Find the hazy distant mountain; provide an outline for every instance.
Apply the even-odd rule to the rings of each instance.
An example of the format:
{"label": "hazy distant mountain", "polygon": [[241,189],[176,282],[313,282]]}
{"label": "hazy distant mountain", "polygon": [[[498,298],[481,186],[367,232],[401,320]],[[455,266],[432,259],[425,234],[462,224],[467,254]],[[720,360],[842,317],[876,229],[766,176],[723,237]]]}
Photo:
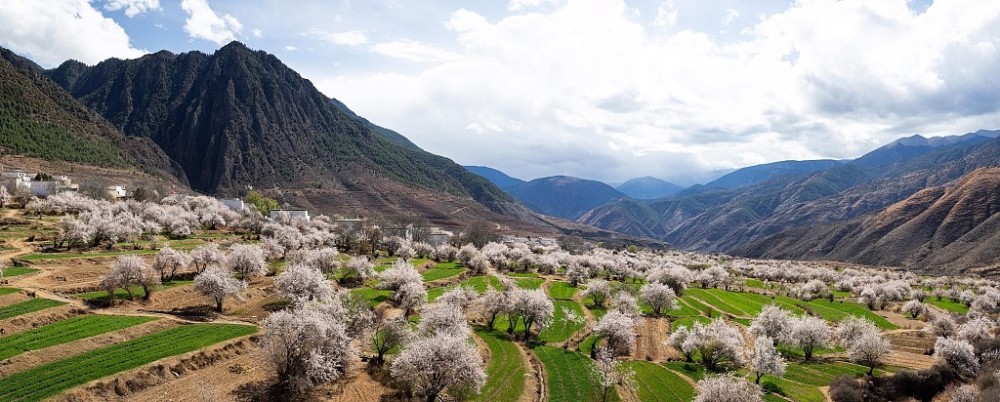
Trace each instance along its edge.
{"label": "hazy distant mountain", "polygon": [[752,166],[736,170],[704,185],[709,188],[722,188],[731,189],[749,186],[763,182],[773,177],[783,175],[803,176],[814,172],[831,168],[843,164],[835,160],[808,160],[806,161],[782,161]]}
{"label": "hazy distant mountain", "polygon": [[633,198],[646,200],[662,198],[674,194],[683,189],[681,186],[653,177],[647,176],[645,177],[633,178],[616,187],[617,190]]}
{"label": "hazy distant mountain", "polygon": [[588,211],[578,218],[577,222],[617,232],[656,239],[661,238],[667,233],[662,217],[654,210],[650,208],[644,203],[630,197],[621,198]]}
{"label": "hazy distant mountain", "polygon": [[922,155],[942,147],[964,144],[973,144],[987,141],[1000,136],[1000,131],[993,131],[981,130],[974,133],[970,133],[962,135],[926,138],[918,134],[912,136],[899,139],[872,151],[851,162],[853,163],[866,166],[886,166],[901,160]]}
{"label": "hazy distant mountain", "polygon": [[876,265],[904,265],[911,268],[933,269],[937,273],[950,272],[969,267],[989,265],[1000,261],[1000,212],[1000,168],[983,168],[974,171],[947,185],[928,188],[873,214],[834,224],[791,229],[759,240],[742,247],[739,253],[754,257],[828,259]]}
{"label": "hazy distant mountain", "polygon": [[588,211],[597,207],[627,196],[605,183],[566,176],[555,176],[533,180],[508,188],[507,191],[527,207],[539,213],[571,220],[575,220]]}
{"label": "hazy distant mountain", "polygon": [[464,166],[465,169],[488,180],[502,189],[506,189],[526,182],[520,179],[514,178],[498,170],[492,168],[481,166]]}

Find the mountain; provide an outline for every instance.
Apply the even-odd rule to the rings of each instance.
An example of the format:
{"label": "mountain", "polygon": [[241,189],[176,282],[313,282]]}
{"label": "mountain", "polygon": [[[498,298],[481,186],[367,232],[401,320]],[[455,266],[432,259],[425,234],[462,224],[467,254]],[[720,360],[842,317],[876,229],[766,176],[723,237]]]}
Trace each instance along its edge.
{"label": "mountain", "polygon": [[725,175],[704,185],[703,187],[731,189],[750,186],[763,182],[776,176],[786,175],[803,176],[814,172],[828,169],[843,164],[835,160],[818,160],[792,161],[782,161],[746,167]]}
{"label": "mountain", "polygon": [[848,220],[881,210],[926,188],[943,185],[979,168],[1000,166],[1000,138],[984,141],[960,141],[938,147],[924,154],[900,160],[887,166],[866,166],[862,164],[846,163],[802,176],[778,175],[754,185],[732,189],[697,186],[663,199],[650,201],[644,205],[659,215],[659,221],[652,220],[648,213],[640,214],[625,205],[603,205],[582,215],[580,222],[637,236],[656,235],[658,239],[683,249],[714,252],[737,253],[746,245],[793,228],[831,224]]}
{"label": "mountain", "polygon": [[918,134],[912,136],[899,139],[870,152],[855,160],[851,163],[867,166],[885,166],[899,161],[928,153],[938,148],[962,144],[973,144],[987,141],[1000,135],[1000,131],[993,131],[981,130],[974,133],[969,133],[962,135],[926,138]]}
{"label": "mountain", "polygon": [[78,102],[57,84],[45,76],[44,71],[34,63],[15,54],[4,48],[0,48],[0,148],[6,153],[21,155],[54,161],[62,161],[120,168],[138,168],[153,175],[168,176],[180,172],[179,167],[151,141],[127,137],[99,115]]}
{"label": "mountain", "polygon": [[621,233],[654,239],[665,237],[667,232],[661,216],[654,210],[650,208],[645,204],[630,197],[624,197],[590,210],[577,218],[577,222]]}
{"label": "mountain", "polygon": [[511,177],[501,171],[487,167],[479,166],[464,166],[465,169],[488,180],[501,189],[506,189],[525,183],[525,181],[523,180]]}
{"label": "mountain", "polygon": [[835,224],[791,229],[756,241],[741,248],[740,253],[748,256],[772,258],[798,258],[839,260],[865,264],[903,266],[926,270],[932,269],[937,273],[954,273],[964,268],[996,264],[1000,261],[1000,221],[1000,168],[983,168],[972,171],[954,182],[921,190],[907,198],[875,213]]}
{"label": "mountain", "polygon": [[555,176],[533,180],[508,188],[507,191],[523,204],[535,212],[570,220],[575,220],[588,211],[597,207],[626,196],[605,183],[566,176]]}
{"label": "mountain", "polygon": [[47,72],[49,77],[130,137],[149,139],[179,164],[192,189],[212,194],[237,195],[252,185],[294,206],[347,215],[417,215],[429,217],[432,223],[452,225],[483,219],[516,224],[532,220],[526,210],[499,188],[448,159],[421,150],[396,132],[376,126],[349,110],[345,105],[320,93],[312,84],[268,52],[250,50],[240,42],[233,42],[210,54],[195,52],[176,54],[162,51],[132,60],[110,59],[90,67],[71,61]]}
{"label": "mountain", "polygon": [[350,109],[342,102],[334,98],[330,98],[330,103],[339,110],[362,124],[366,128],[377,134],[381,135],[386,138],[402,146],[412,150],[422,150],[403,135],[395,131],[378,126],[372,123],[366,119],[358,115]]}
{"label": "mountain", "polygon": [[616,187],[617,190],[633,198],[645,200],[663,198],[676,193],[684,188],[678,185],[653,177],[647,176],[645,177],[633,178]]}

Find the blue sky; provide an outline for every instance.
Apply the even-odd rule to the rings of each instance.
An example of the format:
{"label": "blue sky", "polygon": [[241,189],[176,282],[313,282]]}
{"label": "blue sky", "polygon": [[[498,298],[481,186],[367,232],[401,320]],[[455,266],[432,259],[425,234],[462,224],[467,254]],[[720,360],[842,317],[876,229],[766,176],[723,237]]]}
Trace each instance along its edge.
{"label": "blue sky", "polygon": [[788,159],[851,158],[894,139],[914,133],[945,135],[1000,128],[1000,2],[969,0],[803,0],[791,1],[689,0],[331,1],[142,0],[7,0],[0,5],[0,44],[51,68],[69,57],[93,64],[108,57],[132,58],[160,50],[212,52],[233,39],[276,55],[324,91],[376,123],[397,130],[422,147],[462,163],[492,166],[524,179],[563,174],[616,182],[648,174],[688,184],[701,172]]}

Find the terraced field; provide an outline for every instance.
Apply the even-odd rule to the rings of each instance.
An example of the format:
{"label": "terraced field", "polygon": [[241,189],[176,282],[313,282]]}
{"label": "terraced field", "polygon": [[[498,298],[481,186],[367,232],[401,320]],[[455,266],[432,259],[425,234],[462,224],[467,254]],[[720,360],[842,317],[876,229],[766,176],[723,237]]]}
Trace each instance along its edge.
{"label": "terraced field", "polygon": [[27,301],[0,308],[0,320],[8,319],[13,317],[58,306],[65,305],[65,302],[40,298],[36,298]]}
{"label": "terraced field", "polygon": [[630,361],[624,365],[634,371],[633,379],[637,394],[642,402],[661,402],[690,401],[695,397],[695,390],[689,379],[686,379],[658,364],[644,361]]}
{"label": "terraced field", "polygon": [[445,279],[460,275],[467,270],[465,267],[457,263],[437,263],[434,267],[423,272],[422,274],[424,282],[428,282],[438,280]]}
{"label": "terraced field", "polygon": [[40,349],[106,333],[152,321],[158,319],[153,317],[100,315],[90,314],[72,318],[6,337],[0,337],[0,360],[6,359],[28,351]]}
{"label": "terraced field", "polygon": [[[578,402],[600,400],[601,389],[591,374],[593,363],[589,358],[580,353],[549,346],[540,346],[532,349],[544,366],[547,374],[547,385],[549,392],[549,402]],[[619,401],[617,392],[612,389],[609,395],[608,401]]]}
{"label": "terraced field", "polygon": [[76,355],[69,358],[14,374],[0,380],[0,401],[25,401],[40,400],[57,394],[67,389],[113,374],[141,366],[159,359],[188,352],[226,340],[255,333],[258,329],[253,326],[226,324],[194,324],[177,327],[110,346]]}
{"label": "terraced field", "polygon": [[570,300],[555,300],[553,303],[555,308],[554,313],[553,323],[547,328],[539,334],[539,339],[546,342],[554,343],[563,342],[570,338],[574,333],[584,327],[585,323],[566,323],[563,308],[568,308],[577,313],[580,317],[584,316],[583,308],[577,302]]}
{"label": "terraced field", "polygon": [[526,369],[517,346],[507,338],[505,334],[496,331],[479,328],[476,333],[487,345],[490,351],[491,358],[486,368],[488,379],[480,394],[476,396],[473,400],[488,402],[513,402],[518,400],[524,390]]}

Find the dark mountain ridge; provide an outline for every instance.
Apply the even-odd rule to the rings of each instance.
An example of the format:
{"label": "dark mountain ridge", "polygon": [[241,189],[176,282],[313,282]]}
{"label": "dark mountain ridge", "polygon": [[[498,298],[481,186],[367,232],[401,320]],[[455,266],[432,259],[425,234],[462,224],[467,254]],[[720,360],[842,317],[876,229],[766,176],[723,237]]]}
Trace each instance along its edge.
{"label": "dark mountain ridge", "polygon": [[[469,207],[462,199],[469,198],[490,211],[518,221],[528,215],[508,194],[448,159],[424,151],[394,131],[381,128],[353,113],[345,105],[322,94],[307,80],[268,53],[251,50],[239,42],[232,42],[210,55],[198,51],[178,54],[162,51],[132,60],[110,59],[90,67],[71,61],[47,72],[49,77],[130,137],[150,139],[179,164],[193,189],[212,194],[236,195],[253,186],[283,194],[286,190],[303,189],[286,196],[300,206],[343,213],[410,213],[423,211],[444,221],[454,221],[467,215],[450,216],[445,210]],[[484,211],[468,210],[482,219]]]}

